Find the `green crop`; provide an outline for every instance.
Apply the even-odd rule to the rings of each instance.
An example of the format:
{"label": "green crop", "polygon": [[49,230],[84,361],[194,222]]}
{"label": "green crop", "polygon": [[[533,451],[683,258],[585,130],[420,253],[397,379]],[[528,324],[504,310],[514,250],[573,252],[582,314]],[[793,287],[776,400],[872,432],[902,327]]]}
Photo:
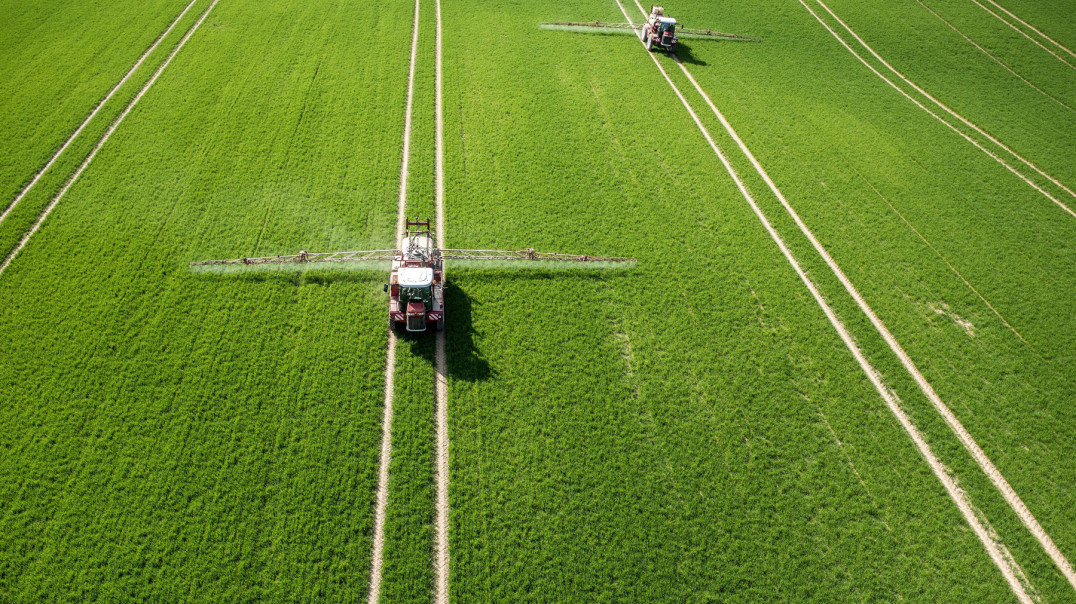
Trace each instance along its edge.
{"label": "green crop", "polygon": [[[692,19],[722,19],[743,25],[770,41],[764,55],[748,60],[749,47],[693,45],[691,52],[701,63],[729,65],[724,74],[698,67],[692,71],[733,123],[751,125],[749,143],[805,220],[871,304],[1070,560],[1076,552],[1072,492],[1057,486],[1075,481],[1072,443],[1055,436],[1073,431],[1075,419],[1062,401],[1073,400],[1072,348],[1076,334],[1076,307],[1070,285],[1076,276],[1072,244],[1076,225],[1066,213],[886,85],[846,51],[799,4],[799,12],[784,18],[805,32],[794,40],[769,32],[780,14],[698,10]],[[1027,101],[1025,85],[1000,68],[953,98],[922,73],[931,67],[926,54],[911,62],[880,43],[874,47],[890,62],[931,91],[1015,147],[1033,139],[1043,141],[1042,150],[1076,134],[1061,109]],[[951,464],[1044,594],[1070,589],[990,485],[976,491],[981,473],[955,445]],[[882,346],[874,361],[890,378],[932,440],[942,446],[952,435]],[[986,114],[973,114],[958,102],[975,95],[996,98],[997,109],[1028,106],[1024,139],[1013,135]],[[828,271],[787,219],[781,229],[846,317],[858,315],[835,282],[825,285]],[[889,39],[871,24],[860,29],[855,6],[826,2],[869,43]],[[996,64],[938,21],[937,25],[973,50],[964,57],[968,70],[983,71]],[[867,325],[855,333],[864,342],[878,338]],[[783,213],[775,201],[764,201],[771,216]],[[859,21],[874,24],[901,21],[893,17]],[[1040,50],[1028,41],[1023,51],[1033,57]],[[1006,101],[1001,89],[1015,91]]]}
{"label": "green crop", "polygon": [[[640,268],[629,275],[535,278],[455,273],[472,300],[473,350],[457,354],[488,363],[490,377],[453,379],[454,577],[460,599],[703,599],[1004,598],[1007,590],[914,451],[756,220],[653,65],[632,40],[539,30],[540,20],[621,20],[615,5],[592,2],[580,6],[512,4],[512,11],[445,9],[456,35],[446,50],[450,101],[461,113],[450,122],[448,219],[450,247],[522,247],[636,255]],[[1063,540],[1070,506],[1044,475],[1068,475],[1068,446],[1049,435],[1071,432],[1071,419],[1045,419],[1071,397],[1071,373],[1057,355],[1065,345],[1028,332],[1060,329],[1070,339],[1069,312],[1039,321],[1046,308],[1072,308],[1070,281],[1021,275],[1020,260],[1031,270],[1072,270],[1068,216],[880,82],[817,30],[799,4],[708,8],[690,2],[677,8],[684,23],[761,36],[764,44],[685,42],[680,54],[837,257],[979,438],[1026,439],[1044,464],[1018,463],[995,445],[988,451],[1049,523],[1051,534]],[[1053,568],[922,398],[775,201],[765,196],[764,208],[834,302],[875,363],[897,387],[941,455],[959,465],[959,475],[1044,593],[1064,593]],[[1010,313],[1031,344],[1022,344],[944,262],[850,167],[879,171],[891,198],[894,183],[936,191],[927,202],[903,205],[923,230],[948,229],[954,235],[926,237],[946,258],[976,255],[967,233],[1008,252],[999,275],[963,263],[959,272],[995,298],[1006,283],[1034,286]],[[1035,426],[995,407],[998,395],[1035,417]],[[734,159],[756,195],[767,191],[744,159]],[[955,156],[968,167],[957,187],[947,184]],[[708,113],[703,118],[726,150],[736,148]],[[955,320],[965,316],[979,326],[973,340]],[[959,188],[977,183],[986,198],[972,199]],[[683,90],[691,89],[672,62],[662,58]],[[1021,320],[1021,311],[1037,304],[1043,309]],[[959,362],[945,360],[949,350],[960,350]],[[999,224],[1017,231],[998,239]],[[972,418],[963,406],[983,408]]]}
{"label": "green crop", "polygon": [[[383,388],[385,304],[379,274],[356,272],[218,274],[191,272],[187,262],[218,257],[388,245],[392,238],[409,36],[394,26],[410,18],[407,2],[388,3],[366,12],[336,3],[222,1],[0,280],[5,341],[0,362],[0,450],[0,599],[236,599],[288,601],[350,599],[366,591]],[[381,31],[376,55],[359,31]]]}
{"label": "green crop", "polygon": [[133,6],[104,6],[91,2],[8,2],[1,8],[0,29],[0,92],[5,100],[4,111],[0,113],[0,152],[6,160],[0,168],[0,197],[6,204],[74,130],[153,42],[184,9],[190,0],[154,0]]}
{"label": "green crop", "polygon": [[[982,545],[746,202],[649,56],[632,37],[543,30],[540,21],[624,20],[613,0],[443,2],[446,190],[446,246],[633,256],[632,270],[448,265],[447,340],[451,455],[451,590],[454,601],[1005,601],[1013,595]],[[384,385],[386,300],[378,270],[189,270],[192,260],[393,245],[413,3],[399,0],[362,7],[328,0],[223,0],[0,280],[0,600],[362,600],[368,591]],[[833,257],[1070,560],[1076,559],[1074,444],[1076,385],[1076,220],[870,73],[796,1],[731,3],[682,0],[667,11],[686,25],[759,36],[763,43],[683,40],[680,57]],[[855,0],[824,1],[906,76],[1072,188],[1074,73],[971,3],[948,0],[881,4]],[[90,15],[79,35],[99,46],[64,42],[65,22],[91,10],[78,2],[51,19],[21,7],[0,29],[47,22],[39,39],[6,36],[0,45],[34,57],[64,56],[52,79],[3,52],[4,86],[37,81],[0,122],[11,194],[181,6],[159,2]],[[777,230],[1044,601],[1066,600],[1071,588],[927,400],[671,58],[656,54]],[[433,590],[434,446],[434,339],[428,334],[399,338],[382,590],[385,602],[429,600]],[[422,3],[407,214],[433,218],[434,1]],[[20,211],[0,227],[0,248],[10,249],[150,72],[143,69]],[[1065,11],[1031,0],[1002,2],[1073,48],[1076,24]],[[107,41],[93,37],[124,10],[131,23]],[[50,80],[71,89],[61,103],[42,109]],[[943,17],[1036,87],[1024,83],[949,27]],[[173,34],[176,40],[208,3],[199,1]]]}

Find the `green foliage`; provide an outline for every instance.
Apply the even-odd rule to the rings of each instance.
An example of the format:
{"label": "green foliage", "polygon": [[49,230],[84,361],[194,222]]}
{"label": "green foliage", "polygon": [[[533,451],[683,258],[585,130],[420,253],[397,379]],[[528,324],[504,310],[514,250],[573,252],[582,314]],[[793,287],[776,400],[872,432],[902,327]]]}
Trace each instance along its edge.
{"label": "green foliage", "polygon": [[[541,30],[539,21],[623,20],[614,2],[484,0],[443,3],[448,247],[517,248],[638,257],[632,270],[482,270],[450,264],[446,297],[451,439],[451,590],[457,601],[1002,601],[1012,595],[983,548],[747,205],[646,53],[629,37]],[[336,0],[222,1],[0,281],[0,600],[66,599],[355,600],[366,596],[383,406],[385,299],[377,271],[189,271],[189,260],[321,250],[389,247],[394,232],[413,3],[400,0],[360,7]],[[880,81],[841,47],[797,2],[712,3],[684,0],[669,11],[686,24],[758,35],[761,45],[687,40],[679,53],[814,231],[1071,560],[1076,558],[1073,446],[1075,225],[1065,213]],[[173,1],[93,12],[86,2],[57,8],[5,6],[0,31],[44,22],[37,35],[0,36],[2,86],[25,89],[0,120],[0,145],[12,159],[0,169],[9,198],[181,7]],[[1020,82],[917,4],[826,1],[903,72],[1071,185],[1072,113]],[[669,58],[658,55],[780,232],[1046,600],[1067,598],[1068,587],[933,410]],[[427,601],[433,581],[433,337],[399,340],[383,591],[385,601]],[[407,214],[433,217],[434,2],[423,2]],[[924,2],[1058,99],[1072,101],[1071,75],[1042,60],[1037,48],[955,0]],[[9,249],[207,3],[200,2],[30,198],[0,228],[0,249]],[[1012,0],[1012,8],[1034,20],[1057,10]],[[1073,24],[1054,20],[1049,33],[1067,40]],[[41,61],[62,57],[51,75]]]}
{"label": "green foliage", "polygon": [[[1067,402],[1075,398],[1072,352],[1076,343],[1076,302],[1071,285],[1076,276],[1072,242],[1076,240],[1076,224],[1069,215],[881,81],[849,53],[797,2],[795,12],[761,7],[719,11],[693,5],[692,20],[720,20],[759,34],[768,41],[750,55],[747,46],[694,44],[689,52],[701,64],[692,71],[744,137],[794,206],[938,391],[1070,559],[1076,554],[1076,493],[1059,486],[1076,482],[1073,442],[1056,436],[1076,430],[1076,416]],[[826,1],[829,6],[896,67],[931,92],[1037,162],[1076,135],[1066,111],[1039,95],[991,61],[920,6],[914,19],[886,14],[904,8]],[[870,327],[860,320],[855,332],[937,448],[952,450],[949,463],[1045,595],[1071,590],[991,485],[974,486],[982,475]],[[777,225],[845,318],[861,315],[789,219]],[[952,60],[981,76],[956,90],[931,71],[934,64],[943,74]],[[904,28],[910,19],[926,28],[920,36],[898,37],[886,27]],[[773,196],[762,195],[763,209],[771,216],[785,215]],[[1023,131],[1018,137],[1003,114],[1022,114]],[[972,98],[994,98],[991,112],[976,111]],[[1024,56],[1037,57],[1042,50],[1022,38]],[[937,40],[938,51],[922,52],[926,40]],[[937,11],[948,10],[949,3],[926,2]],[[793,38],[777,34],[790,28],[803,33]],[[766,191],[757,178],[750,180],[755,191]],[[723,135],[717,143],[731,149],[733,143]],[[704,116],[714,133],[722,128]],[[1045,87],[1059,80],[1037,79]]]}
{"label": "green foliage", "polygon": [[[387,245],[393,233],[408,37],[393,26],[409,19],[408,2],[390,3],[359,13],[343,2],[222,2],[0,280],[0,320],[7,344],[0,351],[0,599],[330,600],[360,598],[367,588],[383,388],[385,306],[379,273],[333,271],[236,275],[191,272],[189,260],[253,254]],[[355,31],[382,31],[377,55]]]}
{"label": "green foliage", "polygon": [[[132,5],[119,4],[110,6],[84,1],[4,2],[0,7],[0,92],[5,101],[0,117],[0,155],[6,159],[0,166],[0,197],[5,205],[32,176],[127,72],[142,54],[183,10],[190,0],[153,0]],[[152,73],[153,66],[143,65],[140,74]],[[178,35],[169,37],[177,41],[182,34],[181,24],[177,25]],[[188,14],[197,13],[197,5]]]}
{"label": "green foliage", "polygon": [[[609,601],[910,599],[935,600],[1004,599],[1009,592],[982,548],[735,188],[652,62],[633,40],[540,30],[541,20],[621,20],[615,5],[501,2],[445,9],[451,37],[446,48],[449,247],[517,247],[637,256],[640,266],[630,273],[586,275],[454,272],[471,301],[472,346],[451,353],[454,593],[460,600],[589,600]],[[797,123],[771,105],[796,93],[804,118],[815,110],[845,113],[840,78],[855,68],[834,52],[833,66],[818,66],[814,27],[788,6],[708,9],[695,3],[681,7],[683,22],[762,36],[764,44],[693,42],[681,54],[722,107],[735,106],[733,121],[782,185],[804,181],[809,174],[785,157],[803,145],[813,167],[842,157],[831,149],[847,135],[842,124]],[[871,224],[845,218],[842,233],[880,265],[897,260],[880,249]],[[869,86],[860,104],[863,126],[900,106],[884,88]],[[847,298],[838,307],[875,360],[889,354]],[[951,436],[932,426],[933,441],[949,456],[960,456]],[[807,263],[832,297],[842,297],[818,260]],[[874,284],[852,267],[853,278],[877,300]],[[487,364],[484,379],[452,369]],[[793,238],[796,228],[788,219],[775,221],[785,237]],[[771,217],[783,211],[769,198],[763,201]],[[810,99],[828,86],[828,105]],[[914,258],[936,272],[943,261]],[[1005,518],[1006,540],[1021,538]],[[747,177],[751,165],[737,156],[737,168]],[[764,184],[753,177],[751,190],[765,194]],[[797,255],[814,254],[797,238]],[[890,358],[886,377],[902,372]],[[450,347],[460,335],[449,322]],[[945,162],[946,145],[930,161]],[[908,400],[916,393],[897,380]],[[797,202],[804,189],[788,185]]]}

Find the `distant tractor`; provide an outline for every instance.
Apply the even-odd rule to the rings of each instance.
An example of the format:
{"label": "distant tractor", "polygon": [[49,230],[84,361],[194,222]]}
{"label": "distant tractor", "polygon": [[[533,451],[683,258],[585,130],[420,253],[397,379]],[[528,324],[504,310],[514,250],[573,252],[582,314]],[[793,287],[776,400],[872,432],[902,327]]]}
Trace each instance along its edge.
{"label": "distant tractor", "polygon": [[761,41],[761,39],[734,34],[715,32],[709,29],[687,29],[680,26],[676,19],[666,16],[664,7],[652,6],[645,22],[641,24],[594,21],[582,22],[563,22],[541,23],[540,27],[546,29],[610,33],[611,32],[636,32],[648,51],[657,47],[674,54],[680,37],[706,39],[722,39],[752,41]]}
{"label": "distant tractor", "polygon": [[634,258],[604,257],[538,252],[530,248],[516,251],[461,249],[441,249],[436,247],[434,237],[428,220],[406,221],[406,230],[401,249],[340,252],[301,252],[291,255],[192,262],[191,266],[243,265],[370,262],[368,261],[391,261],[390,281],[383,288],[389,295],[388,323],[391,330],[398,331],[402,328],[409,332],[425,332],[431,323],[438,332],[445,328],[444,273],[444,259],[454,259],[472,261],[528,261],[592,263],[635,263]]}
{"label": "distant tractor", "polygon": [[663,6],[652,6],[646,22],[640,30],[640,38],[644,43],[647,50],[652,50],[655,45],[660,47],[670,52],[674,52],[678,41],[676,34],[677,21],[673,18],[665,16]]}

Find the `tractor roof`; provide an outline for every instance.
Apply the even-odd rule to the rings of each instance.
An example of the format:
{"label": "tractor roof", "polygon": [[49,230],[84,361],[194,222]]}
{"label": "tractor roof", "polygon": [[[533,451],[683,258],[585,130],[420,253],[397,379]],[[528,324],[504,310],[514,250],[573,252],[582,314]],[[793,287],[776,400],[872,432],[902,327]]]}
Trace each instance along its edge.
{"label": "tractor roof", "polygon": [[399,285],[406,287],[427,287],[433,284],[433,269],[428,267],[403,267],[398,270],[398,275]]}
{"label": "tractor roof", "polygon": [[667,17],[661,16],[663,17],[659,17],[659,21],[662,23],[669,24],[673,24],[677,23],[675,18]]}

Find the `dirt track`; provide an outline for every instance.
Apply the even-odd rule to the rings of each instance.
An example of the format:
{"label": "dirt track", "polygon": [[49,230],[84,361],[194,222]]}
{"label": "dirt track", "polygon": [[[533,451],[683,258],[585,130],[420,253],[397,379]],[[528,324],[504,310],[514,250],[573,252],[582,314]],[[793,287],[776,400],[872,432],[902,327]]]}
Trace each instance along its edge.
{"label": "dirt track", "polygon": [[[435,530],[436,534],[435,553],[435,603],[447,604],[449,600],[449,567],[450,563],[449,544],[449,448],[447,374],[447,360],[445,348],[445,332],[439,330],[436,337],[436,483],[436,509]],[[440,0],[436,0],[436,84],[435,106],[436,122],[435,153],[435,200],[437,221],[436,242],[439,248],[445,248],[444,184],[443,102],[442,97],[443,84],[442,65],[442,29]]]}
{"label": "dirt track", "polygon": [[[371,562],[370,587],[367,601],[373,604],[379,602],[383,570],[384,538],[385,521],[388,502],[389,476],[392,448],[392,430],[394,395],[394,376],[396,360],[397,336],[393,330],[389,330],[386,358],[384,405],[378,480],[376,496]],[[406,102],[402,157],[395,238],[396,249],[401,249],[405,229],[407,185],[408,181],[412,122],[413,93],[418,43],[420,0],[416,0],[414,17]]]}

